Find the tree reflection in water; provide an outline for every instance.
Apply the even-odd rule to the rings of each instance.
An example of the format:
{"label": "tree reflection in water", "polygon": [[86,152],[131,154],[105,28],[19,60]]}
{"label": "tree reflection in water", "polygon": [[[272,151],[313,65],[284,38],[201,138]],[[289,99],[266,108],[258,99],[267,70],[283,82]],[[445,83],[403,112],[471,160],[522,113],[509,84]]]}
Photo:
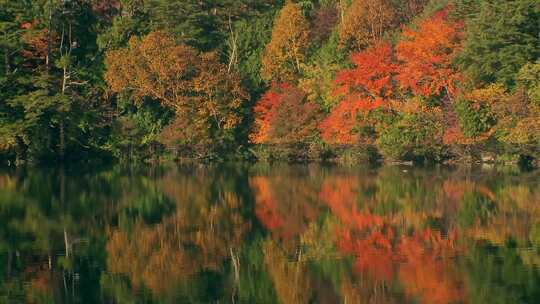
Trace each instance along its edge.
{"label": "tree reflection in water", "polygon": [[466,172],[438,169],[410,169],[406,172],[395,166],[376,169],[277,165],[270,166],[223,165],[190,167],[126,169],[117,167],[82,172],[71,169],[32,169],[0,172],[0,302],[59,303],[191,302],[282,303],[473,303],[510,302],[533,303],[540,297],[540,182],[538,172],[520,173],[491,170]]}

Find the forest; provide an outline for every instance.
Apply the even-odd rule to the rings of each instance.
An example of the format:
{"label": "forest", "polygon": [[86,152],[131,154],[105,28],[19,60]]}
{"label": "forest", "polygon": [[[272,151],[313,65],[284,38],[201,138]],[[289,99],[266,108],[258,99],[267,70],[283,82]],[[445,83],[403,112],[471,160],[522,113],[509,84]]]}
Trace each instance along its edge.
{"label": "forest", "polygon": [[0,161],[18,164],[29,163],[90,161],[217,160],[245,159],[302,161],[323,160],[346,161],[404,161],[439,163],[466,162],[537,163],[540,156],[540,1],[534,0],[124,0],[0,0]]}

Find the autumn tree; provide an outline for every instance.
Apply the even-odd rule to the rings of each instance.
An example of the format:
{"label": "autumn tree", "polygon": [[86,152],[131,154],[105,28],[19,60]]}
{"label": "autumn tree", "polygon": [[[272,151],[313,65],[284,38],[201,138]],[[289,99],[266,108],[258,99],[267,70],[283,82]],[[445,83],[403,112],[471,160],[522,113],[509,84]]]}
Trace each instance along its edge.
{"label": "autumn tree", "polygon": [[389,43],[381,42],[363,51],[350,55],[355,68],[339,72],[336,77],[336,83],[338,87],[336,93],[344,95],[346,99],[359,100],[367,97],[373,101],[390,97],[393,93],[393,89],[392,76],[396,73],[397,67],[393,58],[393,52],[392,47]]}
{"label": "autumn tree", "polygon": [[512,152],[516,152],[531,155],[538,153],[540,141],[540,105],[537,101],[529,100],[527,95],[522,92],[510,93],[501,85],[495,84],[484,88],[474,90],[467,94],[467,100],[472,108],[469,113],[469,116],[478,117],[479,113],[485,113],[490,119],[487,123],[477,119],[469,122],[469,128],[477,129],[482,126],[483,137],[494,136],[501,142],[513,146]]}
{"label": "autumn tree", "polygon": [[533,103],[540,104],[540,59],[533,63],[528,63],[523,66],[518,73],[516,78],[519,86],[523,91],[529,101]]}
{"label": "autumn tree", "polygon": [[428,97],[443,93],[450,94],[455,92],[457,82],[460,78],[460,74],[453,65],[453,61],[460,50],[460,46],[462,35],[460,23],[449,20],[448,15],[448,8],[436,13],[431,17],[422,21],[414,28],[408,27],[403,30],[402,38],[396,47],[396,57],[400,64],[399,72],[396,79],[403,90],[410,90],[413,94]]}
{"label": "autumn tree", "polygon": [[262,143],[281,144],[305,142],[317,135],[317,124],[319,113],[317,105],[306,100],[306,96],[303,91],[289,84],[280,84],[273,87],[263,95],[254,107],[255,121],[254,131],[251,135],[251,140],[255,143]]}
{"label": "autumn tree", "polygon": [[483,144],[489,139],[495,139],[499,142],[506,144],[506,151],[512,153],[521,153],[527,155],[535,155],[538,150],[540,123],[540,105],[538,95],[538,86],[540,82],[539,63],[534,64],[530,63],[523,66],[518,73],[515,81],[517,89],[512,91],[502,84],[493,84],[475,89],[465,93],[463,97],[457,101],[455,106],[459,119],[462,135],[455,138],[455,143],[466,144]]}
{"label": "autumn tree", "polygon": [[137,101],[141,101],[148,97],[176,111],[176,119],[180,119],[184,125],[190,128],[193,132],[180,137],[176,143],[194,144],[199,143],[210,144],[212,140],[224,141],[231,140],[235,130],[241,120],[240,112],[247,95],[240,86],[238,74],[232,73],[228,74],[226,66],[220,63],[216,53],[200,53],[188,46],[181,44],[177,44],[171,36],[163,32],[154,32],[142,38],[132,38],[126,48],[110,51],[106,59],[107,71],[105,77],[112,91],[119,93],[128,93]]}
{"label": "autumn tree", "polygon": [[396,23],[396,10],[391,1],[387,0],[354,0],[346,12],[342,21],[339,27],[339,33],[342,44],[352,49],[358,49],[363,48],[382,38],[386,31],[394,27]]}
{"label": "autumn tree", "polygon": [[389,98],[393,93],[393,76],[396,72],[397,66],[394,62],[393,58],[391,45],[387,43],[380,43],[361,52],[352,54],[351,58],[356,68],[341,71],[337,74],[336,79],[337,88],[336,93],[341,97],[342,101],[331,111],[329,115],[319,126],[323,138],[326,142],[333,143],[344,143],[349,144],[358,143],[358,116],[365,112],[376,108],[382,105],[385,99]]}
{"label": "autumn tree", "polygon": [[307,20],[303,14],[302,9],[291,1],[287,1],[274,22],[271,41],[267,45],[263,55],[261,74],[265,80],[273,82],[291,82],[295,80],[301,69],[301,66],[305,59],[305,52],[309,43],[309,25]]}
{"label": "autumn tree", "polygon": [[[453,61],[459,50],[461,35],[461,24],[448,20],[448,9],[445,9],[422,21],[414,28],[405,28],[399,41],[394,49],[391,44],[380,42],[351,56],[355,68],[339,72],[336,77],[337,93],[342,99],[339,105],[333,108],[327,118],[320,124],[321,134],[324,140],[329,143],[348,144],[375,144],[385,156],[401,159],[421,158],[438,159],[446,155],[442,139],[442,133],[436,130],[446,127],[444,123],[445,116],[452,117],[446,113],[453,113],[452,106],[447,106],[442,110],[429,108],[426,104],[422,105],[418,98],[407,98],[408,94],[423,98],[442,97],[446,105],[451,103],[450,95],[455,93],[460,74],[453,65]],[[374,109],[385,104],[385,111],[374,116],[368,114]],[[450,119],[449,125],[458,124]],[[404,106],[403,102],[412,104]]]}

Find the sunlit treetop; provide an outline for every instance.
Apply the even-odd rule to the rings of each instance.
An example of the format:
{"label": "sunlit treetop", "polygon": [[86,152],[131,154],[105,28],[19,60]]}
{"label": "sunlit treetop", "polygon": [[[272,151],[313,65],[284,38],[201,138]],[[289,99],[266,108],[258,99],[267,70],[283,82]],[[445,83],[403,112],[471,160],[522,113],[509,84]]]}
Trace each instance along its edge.
{"label": "sunlit treetop", "polygon": [[397,17],[396,9],[390,0],[354,0],[350,6],[345,12],[343,19],[339,27],[339,35],[342,44],[352,49],[358,49],[366,47],[383,38],[386,31],[392,28],[396,25]]}
{"label": "sunlit treetop", "polygon": [[451,94],[455,93],[461,76],[459,72],[454,66],[454,59],[461,49],[461,43],[463,35],[463,27],[462,23],[449,20],[448,16],[450,8],[447,7],[421,22],[415,27],[404,27],[402,37],[396,47],[396,57],[400,64],[400,69],[397,80],[402,89],[409,90],[414,94],[428,97],[443,93]]}
{"label": "sunlit treetop", "polygon": [[305,59],[305,52],[309,44],[309,24],[302,11],[301,7],[291,1],[287,1],[274,22],[271,39],[266,48],[262,58],[262,65],[261,74],[264,79],[271,82],[290,82],[296,80]]}

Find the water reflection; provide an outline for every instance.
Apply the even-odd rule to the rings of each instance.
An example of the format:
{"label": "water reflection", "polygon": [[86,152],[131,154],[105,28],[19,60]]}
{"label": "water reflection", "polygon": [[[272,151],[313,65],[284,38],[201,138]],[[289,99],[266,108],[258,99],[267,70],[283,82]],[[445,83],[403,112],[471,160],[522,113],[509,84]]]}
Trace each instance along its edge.
{"label": "water reflection", "polygon": [[126,303],[153,302],[176,303],[483,303],[536,303],[540,297],[540,177],[538,172],[520,174],[501,171],[467,171],[386,167],[378,169],[280,165],[268,166],[231,166],[125,169],[117,167],[90,171],[50,169],[9,171],[0,172],[0,302],[57,303]]}

